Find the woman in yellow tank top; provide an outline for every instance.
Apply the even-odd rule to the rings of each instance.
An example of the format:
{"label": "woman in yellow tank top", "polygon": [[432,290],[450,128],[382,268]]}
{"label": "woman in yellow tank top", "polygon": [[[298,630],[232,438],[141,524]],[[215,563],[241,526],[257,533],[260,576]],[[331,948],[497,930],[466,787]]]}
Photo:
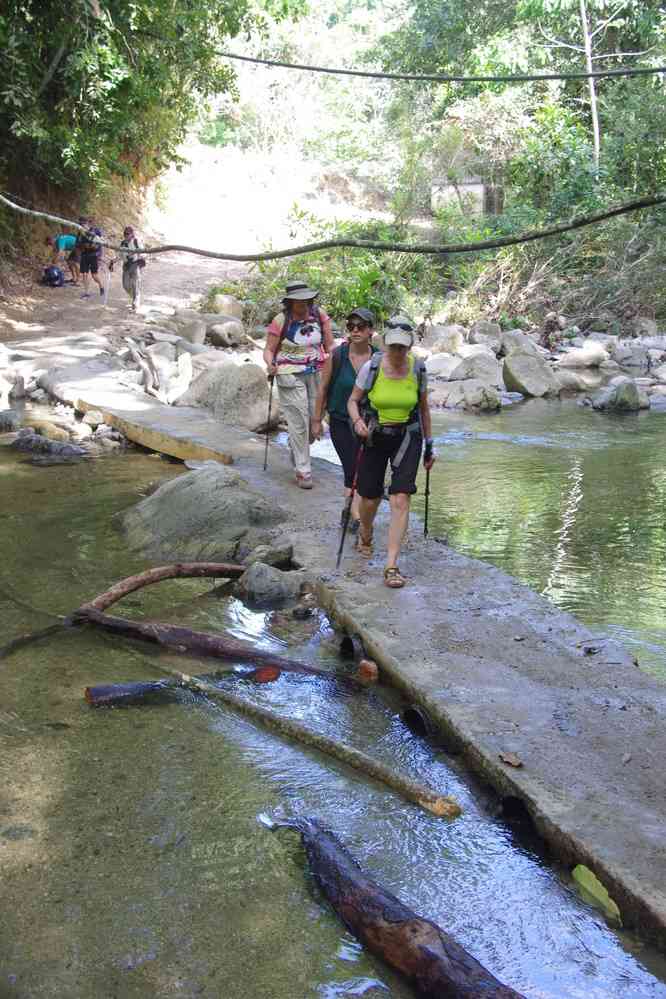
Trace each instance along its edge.
{"label": "woman in yellow tank top", "polygon": [[356,435],[366,442],[358,470],[357,489],[360,499],[360,525],[357,548],[362,557],[370,558],[373,553],[373,524],[384,490],[384,480],[387,464],[391,464],[391,481],[389,489],[390,517],[384,583],[391,588],[403,587],[406,581],[398,568],[397,561],[402,541],[407,530],[411,495],[416,492],[416,478],[425,438],[424,465],[429,470],[434,462],[433,444],[425,367],[408,352],[413,344],[414,328],[412,321],[403,316],[395,316],[387,322],[384,337],[385,351],[364,365],[360,370],[349,400],[348,409]]}

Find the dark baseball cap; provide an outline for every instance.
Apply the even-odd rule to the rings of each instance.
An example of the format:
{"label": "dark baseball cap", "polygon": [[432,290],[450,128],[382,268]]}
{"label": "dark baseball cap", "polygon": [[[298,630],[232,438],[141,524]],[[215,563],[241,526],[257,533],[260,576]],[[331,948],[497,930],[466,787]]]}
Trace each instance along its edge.
{"label": "dark baseball cap", "polygon": [[370,326],[374,327],[375,319],[373,312],[365,307],[360,307],[351,311],[347,316],[347,321],[353,317],[357,317],[361,319]]}

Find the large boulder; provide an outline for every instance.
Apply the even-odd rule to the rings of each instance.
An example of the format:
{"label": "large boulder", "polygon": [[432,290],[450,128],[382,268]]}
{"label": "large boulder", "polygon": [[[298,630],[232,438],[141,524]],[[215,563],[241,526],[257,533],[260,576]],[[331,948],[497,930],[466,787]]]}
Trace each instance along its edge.
{"label": "large boulder", "polygon": [[214,297],[211,304],[211,312],[219,314],[223,314],[239,320],[243,319],[243,306],[234,296],[222,293],[218,293]]}
{"label": "large boulder", "polygon": [[626,376],[619,376],[593,398],[592,405],[595,410],[619,412],[635,412],[642,408],[646,408],[645,403],[646,399],[642,399],[640,391],[634,380]]}
{"label": "large boulder", "polygon": [[[212,411],[213,415],[224,423],[243,427],[253,431],[265,429],[268,412],[269,388],[265,370],[257,365],[249,363],[241,365],[229,364],[216,365],[200,374],[191,384],[186,392],[177,400],[176,405],[204,407]],[[272,409],[271,425],[277,425],[278,407],[276,403]]]}
{"label": "large boulder", "polygon": [[559,358],[557,362],[558,368],[567,368],[574,369],[598,367],[609,359],[609,355],[601,344],[594,342],[586,342],[584,346],[570,350]]}
{"label": "large boulder", "polygon": [[501,398],[497,389],[477,379],[468,379],[463,381],[447,382],[437,382],[429,393],[430,404],[434,407],[442,407],[450,409],[467,409],[481,411],[495,411],[501,407]]}
{"label": "large boulder", "polygon": [[224,561],[233,560],[268,540],[268,532],[287,517],[272,499],[264,497],[250,488],[235,470],[221,464],[206,462],[201,468],[178,476],[164,483],[153,493],[123,515],[123,526],[130,550],[168,561]]}
{"label": "large boulder", "polygon": [[501,368],[495,357],[484,353],[464,358],[449,375],[449,381],[457,381],[471,379],[478,380],[489,386],[504,388]]}
{"label": "large boulder", "polygon": [[611,358],[617,362],[621,367],[628,367],[648,370],[649,362],[648,348],[641,344],[635,344],[631,341],[623,340],[619,340],[613,347],[611,353]]}
{"label": "large boulder", "polygon": [[426,362],[426,370],[429,378],[448,380],[451,372],[460,365],[460,357],[442,353],[438,353],[429,358]]}
{"label": "large boulder", "polygon": [[503,376],[506,387],[509,391],[517,392],[534,397],[539,397],[559,394],[560,388],[553,372],[546,362],[539,356],[529,353],[514,352],[505,357],[503,367]]}
{"label": "large boulder", "polygon": [[247,337],[243,325],[240,321],[233,319],[229,319],[212,325],[208,330],[207,337],[212,344],[218,347],[232,347],[239,346],[247,342]]}
{"label": "large boulder", "polygon": [[542,354],[535,340],[519,330],[510,330],[504,332],[502,335],[499,354],[507,357],[515,353],[530,354],[540,358]]}
{"label": "large boulder", "polygon": [[465,341],[467,332],[465,328],[459,325],[453,324],[448,325],[432,325],[427,328],[423,340],[423,345],[432,351],[432,353],[442,353],[455,354]]}
{"label": "large boulder", "polygon": [[165,374],[161,383],[161,390],[168,404],[174,404],[184,393],[188,388],[192,380],[193,374],[193,364],[192,355],[184,353],[180,355],[175,363],[171,365],[169,372]]}
{"label": "large boulder", "polygon": [[652,370],[651,374],[660,382],[666,382],[666,364],[662,364]]}
{"label": "large boulder", "polygon": [[478,320],[471,328],[469,335],[469,343],[483,345],[488,347],[496,354],[498,353],[501,345],[502,330],[499,324],[485,320]]}
{"label": "large boulder", "polygon": [[235,587],[236,593],[248,602],[260,605],[272,604],[296,598],[300,593],[303,582],[302,573],[284,571],[264,563],[257,561],[252,563],[238,580]]}
{"label": "large boulder", "polygon": [[206,336],[206,324],[200,318],[196,318],[182,324],[180,331],[182,337],[192,344],[203,344]]}

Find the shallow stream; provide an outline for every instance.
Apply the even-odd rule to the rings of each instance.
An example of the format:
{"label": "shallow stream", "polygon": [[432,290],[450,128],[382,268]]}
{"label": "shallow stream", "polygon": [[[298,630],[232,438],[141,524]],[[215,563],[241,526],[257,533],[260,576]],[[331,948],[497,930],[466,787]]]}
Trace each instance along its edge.
{"label": "shallow stream", "polygon": [[[158,677],[160,661],[190,672],[206,672],[201,662],[154,653],[90,630],[80,630],[16,652],[0,669],[0,864],[3,873],[0,996],[80,999],[213,996],[228,999],[283,999],[392,996],[403,999],[414,994],[360,947],[317,893],[294,832],[270,833],[256,822],[260,811],[316,815],[331,826],[370,874],[417,910],[436,920],[497,975],[531,999],[666,997],[666,963],[631,934],[610,929],[601,914],[580,898],[567,872],[551,864],[527,831],[501,820],[494,796],[470,780],[453,759],[404,727],[401,697],[389,689],[352,690],[337,681],[287,676],[265,687],[232,680],[235,689],[340,738],[458,798],[465,814],[453,823],[435,818],[337,764],[258,729],[221,706],[182,693],[166,705],[93,711],[82,700],[85,685]],[[127,554],[113,516],[136,501],[146,483],[180,473],[180,467],[138,452],[71,467],[35,468],[0,446],[0,488],[3,500],[2,567],[0,571],[2,640],[44,626],[52,620],[40,611],[62,614],[145,565]],[[545,430],[507,429],[504,414],[495,423],[442,427],[447,453],[433,485],[432,529],[471,543],[473,522],[482,524],[488,538],[532,536],[529,525],[545,518],[568,553],[562,532],[581,461],[584,494],[595,454],[601,466],[608,447],[590,444],[591,457],[553,445]],[[172,581],[129,596],[117,612],[220,630],[342,673],[350,668],[338,656],[339,640],[323,615],[297,623],[286,613],[251,610],[227,593],[210,594],[210,581]],[[517,511],[509,501],[521,494],[518,471],[499,473],[494,487],[472,463],[477,441],[497,450],[480,461],[486,471],[495,467],[504,446],[521,458],[528,497]],[[552,484],[540,452],[559,456],[559,478]],[[510,444],[501,434],[536,438],[534,446]],[[561,593],[567,559],[561,559],[552,586]],[[623,533],[597,520],[601,538]],[[529,552],[505,568],[532,564]],[[607,505],[615,511],[621,498],[611,490]],[[580,523],[582,499],[573,508],[574,524]],[[642,472],[625,470],[628,482],[636,483]],[[659,446],[652,440],[653,480]]]}

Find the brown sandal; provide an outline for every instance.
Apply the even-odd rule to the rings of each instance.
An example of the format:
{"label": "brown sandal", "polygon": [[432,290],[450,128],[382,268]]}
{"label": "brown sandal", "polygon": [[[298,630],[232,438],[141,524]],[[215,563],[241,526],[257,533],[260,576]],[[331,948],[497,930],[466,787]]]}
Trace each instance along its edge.
{"label": "brown sandal", "polygon": [[358,554],[365,558],[371,558],[373,554],[373,539],[372,532],[368,538],[364,537],[362,530],[359,525],[359,528],[356,547]]}
{"label": "brown sandal", "polygon": [[402,575],[397,567],[387,567],[384,571],[384,585],[390,588],[402,588],[406,583],[406,579]]}

